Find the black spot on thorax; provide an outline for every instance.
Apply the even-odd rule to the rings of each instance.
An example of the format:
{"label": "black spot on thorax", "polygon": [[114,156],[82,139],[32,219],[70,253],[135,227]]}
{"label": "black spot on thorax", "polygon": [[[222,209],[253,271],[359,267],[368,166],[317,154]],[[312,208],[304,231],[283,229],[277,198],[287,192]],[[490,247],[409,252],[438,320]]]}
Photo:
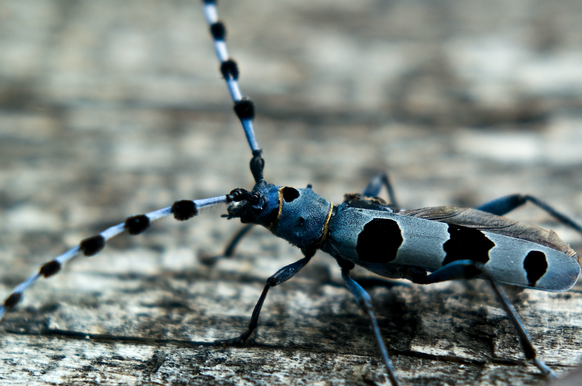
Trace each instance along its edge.
{"label": "black spot on thorax", "polygon": [[298,190],[294,188],[290,187],[284,187],[282,190],[282,195],[285,202],[291,202],[300,196],[300,194]]}

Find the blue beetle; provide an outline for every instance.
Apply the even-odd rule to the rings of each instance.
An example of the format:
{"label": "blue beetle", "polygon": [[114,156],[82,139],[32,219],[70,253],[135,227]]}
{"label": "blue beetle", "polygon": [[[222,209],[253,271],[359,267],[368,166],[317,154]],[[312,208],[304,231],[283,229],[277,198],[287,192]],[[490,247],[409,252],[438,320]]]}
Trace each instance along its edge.
{"label": "blue beetle", "polygon": [[[242,223],[264,226],[276,236],[286,240],[302,250],[304,257],[296,262],[282,268],[269,278],[254,309],[248,329],[236,338],[217,341],[216,344],[233,345],[246,341],[257,327],[261,309],[269,289],[290,279],[306,265],[319,249],[335,257],[341,269],[344,282],[369,320],[392,384],[397,385],[398,381],[374,315],[371,299],[364,289],[348,275],[356,264],[387,278],[404,278],[418,284],[429,284],[449,280],[479,278],[488,281],[517,332],[526,357],[546,375],[551,377],[555,374],[544,362],[537,358],[536,351],[518,315],[497,283],[503,283],[548,291],[563,291],[573,287],[580,274],[580,263],[578,255],[552,231],[507,219],[503,215],[527,202],[532,203],[582,234],[582,227],[541,200],[528,195],[511,195],[494,200],[474,209],[442,207],[401,210],[398,206],[387,174],[378,174],[361,194],[347,194],[343,203],[336,206],[315,193],[311,186],[301,189],[267,183],[263,176],[264,160],[253,130],[254,106],[250,99],[243,98],[237,82],[239,74],[237,65],[228,55],[225,42],[226,28],[218,19],[215,0],[203,0],[205,14],[221,65],[220,69],[234,102],[234,110],[241,122],[253,155],[249,165],[256,184],[251,191],[239,188],[226,195],[198,200],[180,200],[169,207],[148,213],[129,217],[124,221],[80,242],[80,244],[41,266],[39,270],[15,288],[0,306],[0,319],[21,301],[24,291],[41,278],[47,278],[57,274],[65,263],[80,254],[91,256],[100,252],[108,240],[126,231],[133,236],[144,232],[154,220],[172,215],[178,220],[187,220],[197,215],[202,208],[229,203],[227,218],[240,218]],[[390,198],[389,203],[377,196],[383,187],[387,188]],[[236,237],[230,251],[241,237]]]}

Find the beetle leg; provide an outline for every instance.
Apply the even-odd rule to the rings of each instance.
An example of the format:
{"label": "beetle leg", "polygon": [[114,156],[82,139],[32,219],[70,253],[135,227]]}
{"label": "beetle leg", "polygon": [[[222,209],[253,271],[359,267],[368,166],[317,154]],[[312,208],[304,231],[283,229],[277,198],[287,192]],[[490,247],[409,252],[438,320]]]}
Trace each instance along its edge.
{"label": "beetle leg", "polygon": [[512,194],[488,202],[476,208],[476,209],[493,214],[501,216],[519,207],[529,201],[543,210],[559,221],[582,234],[582,226],[564,214],[555,209],[545,202],[531,195]]}
{"label": "beetle leg", "polygon": [[476,263],[471,260],[458,260],[450,263],[430,274],[424,278],[415,282],[418,284],[431,284],[445,281],[465,279],[471,279],[483,273],[481,268],[477,267]]}
{"label": "beetle leg", "polygon": [[519,339],[525,355],[527,359],[531,361],[535,366],[539,368],[543,375],[553,379],[557,379],[557,376],[544,362],[537,358],[537,353],[531,341],[531,339],[517,313],[504,292],[491,278],[488,274],[484,274],[503,307],[509,319],[517,330]]}
{"label": "beetle leg", "polygon": [[238,337],[230,339],[214,341],[214,345],[218,345],[231,346],[239,344],[247,340],[257,327],[260,313],[268,292],[270,288],[278,285],[290,279],[298,273],[310,260],[315,255],[315,250],[304,251],[305,257],[280,269],[273,275],[267,279],[267,282],[259,299],[254,308],[248,329]]}
{"label": "beetle leg", "polygon": [[537,354],[530,337],[517,313],[502,289],[495,282],[483,269],[483,264],[469,260],[458,260],[450,263],[432,273],[422,280],[417,281],[418,284],[431,284],[450,280],[467,279],[474,278],[478,276],[488,281],[507,316],[517,331],[520,342],[525,355],[526,359],[530,361],[546,376],[552,378],[556,378],[556,375],[544,362],[537,358]]}
{"label": "beetle leg", "polygon": [[368,184],[364,190],[362,195],[366,197],[374,197],[378,196],[383,186],[385,186],[387,190],[389,198],[389,205],[395,208],[399,208],[392,185],[388,176],[386,172],[378,172],[372,179]]}
{"label": "beetle leg", "polygon": [[200,256],[199,259],[203,264],[208,265],[213,265],[219,260],[223,258],[230,258],[234,256],[235,249],[243,238],[248,234],[255,224],[246,224],[238,230],[227,244],[223,253],[219,255],[208,255]]}
{"label": "beetle leg", "polygon": [[347,270],[342,267],[342,277],[348,289],[355,298],[357,303],[370,320],[371,327],[373,332],[385,364],[387,368],[390,380],[393,386],[398,386],[399,384],[391,361],[388,355],[388,353],[382,337],[374,314],[370,296],[367,293],[362,287],[351,278],[349,276],[349,270]]}

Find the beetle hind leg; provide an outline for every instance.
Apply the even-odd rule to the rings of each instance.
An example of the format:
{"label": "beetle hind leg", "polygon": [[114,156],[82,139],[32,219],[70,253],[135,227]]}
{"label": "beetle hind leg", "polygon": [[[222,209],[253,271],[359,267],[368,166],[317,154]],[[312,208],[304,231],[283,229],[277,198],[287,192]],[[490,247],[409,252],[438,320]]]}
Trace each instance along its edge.
{"label": "beetle hind leg", "polygon": [[417,281],[418,284],[431,284],[450,280],[467,279],[478,277],[486,279],[489,283],[492,289],[509,319],[517,331],[520,343],[524,352],[526,359],[536,366],[545,376],[556,379],[556,375],[544,362],[537,358],[537,354],[530,337],[517,313],[504,292],[497,284],[483,269],[483,264],[469,260],[458,260],[448,264],[432,273],[422,280]]}
{"label": "beetle hind leg", "polygon": [[582,226],[564,214],[555,209],[545,202],[531,195],[513,194],[492,200],[476,208],[476,209],[500,216],[504,215],[517,208],[529,201],[555,218],[555,219],[582,234]]}

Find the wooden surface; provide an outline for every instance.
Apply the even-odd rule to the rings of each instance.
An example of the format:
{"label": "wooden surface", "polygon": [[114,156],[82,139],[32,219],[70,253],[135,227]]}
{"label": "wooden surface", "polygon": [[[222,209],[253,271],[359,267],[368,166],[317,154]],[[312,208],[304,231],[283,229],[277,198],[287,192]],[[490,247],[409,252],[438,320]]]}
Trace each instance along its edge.
{"label": "wooden surface", "polygon": [[[316,192],[338,204],[346,192],[359,192],[377,170],[389,170],[403,208],[443,205],[473,206],[509,193],[524,192],[543,198],[580,221],[582,214],[582,12],[580,1],[543,2],[355,1],[304,2],[220,2],[220,12],[228,27],[231,55],[240,62],[243,94],[253,97],[257,106],[256,132],[266,160],[265,177],[271,182],[301,187],[311,182]],[[0,3],[0,296],[4,297],[39,266],[78,242],[131,215],[169,206],[174,200],[210,197],[253,185],[248,166],[250,154],[221,79],[198,1],[13,1]],[[300,252],[258,228],[240,246],[236,258],[208,267],[199,262],[204,253],[218,253],[240,225],[220,218],[224,210],[208,210],[186,224],[164,219],[141,237],[120,236],[96,257],[75,259],[59,276],[39,282],[0,326],[0,382],[5,385],[102,384],[321,384],[369,384],[385,372],[367,323],[344,288],[333,259],[321,252],[295,279],[270,291],[253,342],[240,348],[211,348],[212,340],[233,336],[245,329],[267,276],[301,257]],[[484,282],[472,281],[425,286],[405,285],[370,290],[397,373],[404,385],[489,384],[544,384],[536,368],[525,364],[515,333]],[[565,293],[507,290],[545,362],[562,376],[582,363],[582,284]],[[572,248],[582,251],[582,237],[528,205],[510,216],[555,230]]]}

